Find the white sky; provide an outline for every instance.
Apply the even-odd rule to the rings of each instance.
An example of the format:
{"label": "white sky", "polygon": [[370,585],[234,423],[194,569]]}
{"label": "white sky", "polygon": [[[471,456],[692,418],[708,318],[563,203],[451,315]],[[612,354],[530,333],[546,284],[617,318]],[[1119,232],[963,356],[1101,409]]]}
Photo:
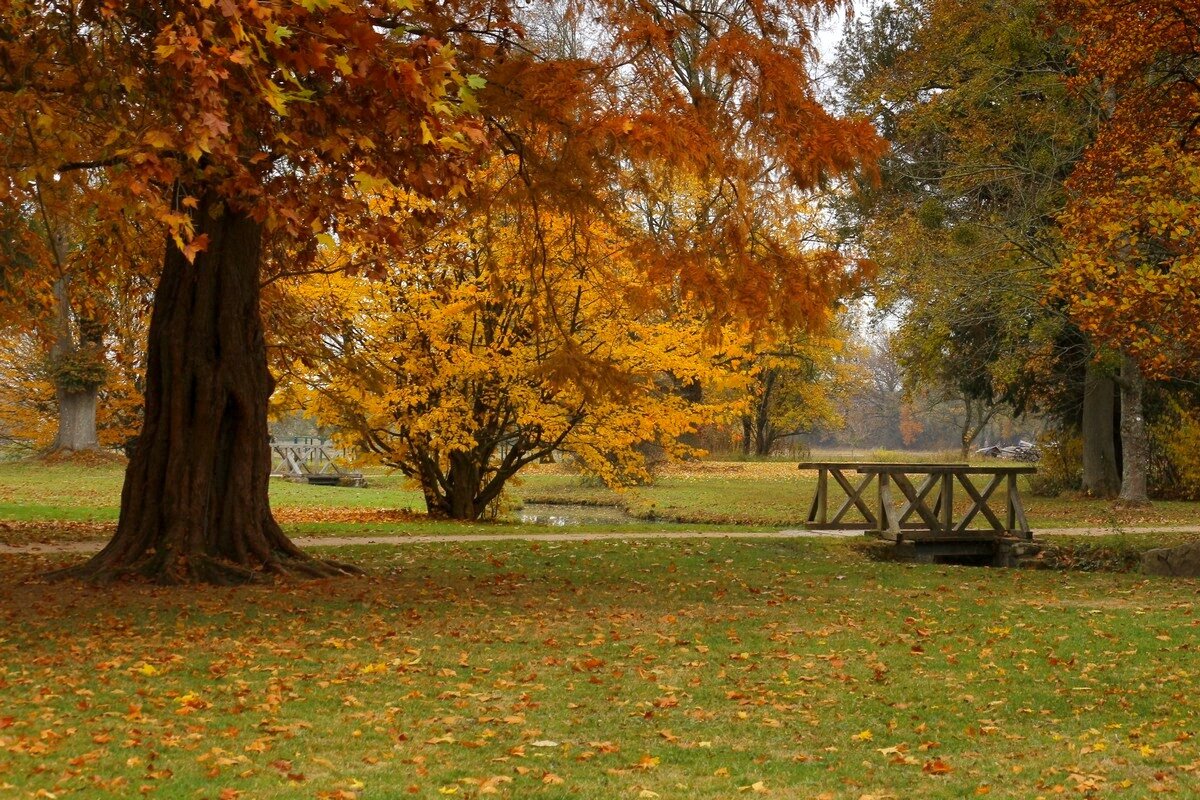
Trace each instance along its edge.
{"label": "white sky", "polygon": [[[820,57],[820,62],[814,67],[814,74],[824,93],[829,94],[833,89],[831,81],[828,76],[828,68],[836,56],[837,49],[846,26],[846,12],[841,11],[822,22],[822,26],[817,30],[816,44]],[[887,0],[852,0],[855,18],[868,14],[872,8]]]}

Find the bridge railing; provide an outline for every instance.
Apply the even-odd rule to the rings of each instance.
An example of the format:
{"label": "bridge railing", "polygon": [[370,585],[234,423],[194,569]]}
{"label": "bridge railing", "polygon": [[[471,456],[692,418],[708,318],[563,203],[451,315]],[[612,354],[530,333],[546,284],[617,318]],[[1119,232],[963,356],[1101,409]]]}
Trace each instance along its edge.
{"label": "bridge railing", "polygon": [[[840,529],[864,528],[891,540],[987,538],[999,536],[1032,537],[1019,492],[1018,475],[1036,473],[1033,466],[975,466],[959,463],[803,462],[798,468],[818,471],[818,482],[806,524],[809,528]],[[1004,509],[999,514],[991,505],[999,490]],[[956,508],[955,496],[961,488],[966,502]],[[850,519],[856,511],[865,522]],[[831,499],[838,504],[831,514]]]}
{"label": "bridge railing", "polygon": [[350,481],[361,481],[362,473],[349,471],[342,466],[351,456],[350,451],[327,442],[310,440],[288,442],[272,441],[270,445],[272,457],[271,475],[303,480],[315,483],[334,483],[344,478]]}

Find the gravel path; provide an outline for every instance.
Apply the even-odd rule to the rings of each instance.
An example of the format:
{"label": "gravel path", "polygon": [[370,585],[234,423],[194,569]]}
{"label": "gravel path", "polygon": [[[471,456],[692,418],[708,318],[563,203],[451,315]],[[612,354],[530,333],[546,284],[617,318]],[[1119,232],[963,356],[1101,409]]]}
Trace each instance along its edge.
{"label": "gravel path", "polygon": [[[823,530],[790,529],[764,532],[734,531],[694,531],[574,533],[570,532],[439,535],[315,537],[298,537],[292,540],[302,547],[366,545],[373,544],[395,546],[414,544],[486,542],[495,541],[559,542],[620,540],[767,539],[815,538],[848,538],[864,535],[862,530]],[[0,544],[0,555],[14,554],[92,553],[101,549],[106,540],[90,540],[76,542],[12,545]],[[1096,536],[1118,532],[1112,528],[1051,528],[1035,532],[1035,538],[1055,536]],[[1120,529],[1127,534],[1157,533],[1183,533],[1200,534],[1200,526],[1163,526]]]}

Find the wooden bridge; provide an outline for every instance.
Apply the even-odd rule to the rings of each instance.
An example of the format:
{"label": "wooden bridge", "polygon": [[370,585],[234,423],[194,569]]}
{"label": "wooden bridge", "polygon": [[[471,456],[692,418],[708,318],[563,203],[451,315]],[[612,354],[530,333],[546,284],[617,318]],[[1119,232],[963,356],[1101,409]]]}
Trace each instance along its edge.
{"label": "wooden bridge", "polygon": [[323,441],[307,439],[288,442],[271,441],[272,463],[271,476],[320,485],[341,485],[364,486],[365,482],[362,473],[344,470],[338,463],[338,459],[345,460],[349,455],[348,451]]}
{"label": "wooden bridge", "polygon": [[[798,467],[818,471],[818,484],[805,525],[815,529],[864,529],[888,541],[918,544],[993,543],[1003,539],[1033,539],[1019,492],[1017,476],[1037,472],[1034,466],[974,466],[962,463],[803,462]],[[1000,501],[1004,505],[1000,511],[991,505]]]}

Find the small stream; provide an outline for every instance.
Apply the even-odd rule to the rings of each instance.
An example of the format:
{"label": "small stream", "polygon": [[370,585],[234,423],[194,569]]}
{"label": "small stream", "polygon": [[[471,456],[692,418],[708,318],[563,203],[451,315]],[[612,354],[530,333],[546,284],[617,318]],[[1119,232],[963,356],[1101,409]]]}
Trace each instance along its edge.
{"label": "small stream", "polygon": [[619,507],[576,504],[561,504],[527,503],[516,514],[517,519],[523,523],[556,527],[591,525],[615,525],[630,524],[638,521]]}

